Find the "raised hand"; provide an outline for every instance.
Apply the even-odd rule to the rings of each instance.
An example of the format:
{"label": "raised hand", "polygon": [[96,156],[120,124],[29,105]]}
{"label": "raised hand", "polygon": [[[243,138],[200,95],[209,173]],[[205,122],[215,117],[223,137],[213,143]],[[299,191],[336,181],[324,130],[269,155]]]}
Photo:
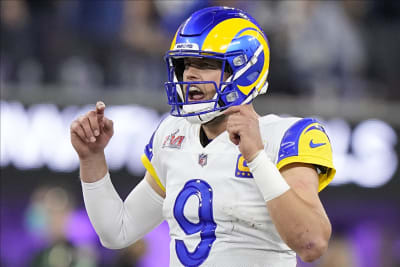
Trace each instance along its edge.
{"label": "raised hand", "polygon": [[104,153],[104,149],[113,135],[113,122],[109,119],[104,116],[104,112],[106,107],[102,101],[96,102],[96,108],[79,117],[71,123],[70,129],[71,137],[71,142],[74,148],[78,154],[80,159],[86,159],[90,157],[95,155]]}
{"label": "raised hand", "polygon": [[249,162],[257,155],[258,151],[264,148],[260,133],[258,117],[259,117],[251,105],[242,105],[240,106],[234,106],[227,109],[224,113],[228,117],[227,124],[227,130],[229,134],[230,140],[235,144],[239,146],[239,149],[246,161]]}

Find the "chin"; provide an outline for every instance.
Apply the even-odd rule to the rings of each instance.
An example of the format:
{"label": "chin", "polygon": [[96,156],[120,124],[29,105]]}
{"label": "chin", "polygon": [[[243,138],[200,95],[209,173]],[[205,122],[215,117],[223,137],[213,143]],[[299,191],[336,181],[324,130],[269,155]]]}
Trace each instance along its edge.
{"label": "chin", "polygon": [[221,114],[223,115],[218,116],[207,122],[202,124],[203,125],[211,126],[217,124],[218,124],[225,120],[226,116],[227,115]]}

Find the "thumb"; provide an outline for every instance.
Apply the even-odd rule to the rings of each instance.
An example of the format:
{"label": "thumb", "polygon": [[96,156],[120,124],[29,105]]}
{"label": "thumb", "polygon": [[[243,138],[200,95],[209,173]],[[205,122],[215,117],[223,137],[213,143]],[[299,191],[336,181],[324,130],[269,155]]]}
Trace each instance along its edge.
{"label": "thumb", "polygon": [[112,134],[113,132],[113,121],[105,117],[103,117],[102,121],[104,125],[104,131]]}

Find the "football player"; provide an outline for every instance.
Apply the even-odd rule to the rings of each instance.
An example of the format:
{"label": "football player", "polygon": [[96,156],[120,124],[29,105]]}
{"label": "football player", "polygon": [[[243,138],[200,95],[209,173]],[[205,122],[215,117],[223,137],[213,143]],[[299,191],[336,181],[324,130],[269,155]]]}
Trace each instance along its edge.
{"label": "football player", "polygon": [[296,253],[303,260],[308,262],[319,258],[327,248],[331,233],[331,225],[317,193],[328,185],[335,173],[330,142],[324,128],[317,120],[310,118],[282,118],[275,115],[259,116],[251,103],[257,96],[266,92],[270,53],[267,38],[257,22],[249,14],[235,8],[211,7],[195,12],[178,28],[166,57],[168,80],[165,85],[168,101],[171,106],[171,115],[164,119],[155,131],[145,149],[142,161],[147,171],[143,180],[134,188],[125,201],[121,200],[111,182],[103,150],[113,134],[113,123],[104,114],[105,106],[103,102],[98,102],[95,109],[80,117],[71,124],[71,141],[79,156],[84,200],[89,217],[103,245],[109,248],[123,248],[138,240],[164,220],[168,222],[170,230],[170,266],[216,266],[220,267],[267,266],[296,267]]}

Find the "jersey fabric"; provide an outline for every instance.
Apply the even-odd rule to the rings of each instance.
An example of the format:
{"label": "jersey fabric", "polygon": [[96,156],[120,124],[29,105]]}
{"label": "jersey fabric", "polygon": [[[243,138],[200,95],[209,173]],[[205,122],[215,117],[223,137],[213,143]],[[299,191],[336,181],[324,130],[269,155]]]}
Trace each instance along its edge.
{"label": "jersey fabric", "polygon": [[[145,150],[142,161],[146,168],[155,179],[160,188],[167,193],[163,205],[163,215],[169,224],[171,241],[170,246],[170,266],[248,267],[281,266],[287,267],[296,266],[296,254],[281,239],[269,215],[266,204],[238,147],[231,142],[226,131],[221,134],[204,147],[200,144],[200,124],[190,124],[185,118],[169,116],[158,126]],[[318,121],[308,118],[284,118],[274,115],[267,115],[259,119],[261,135],[267,156],[280,168],[295,161],[319,165],[319,189],[322,190],[331,180],[335,173],[332,161],[331,145],[324,129]]]}

